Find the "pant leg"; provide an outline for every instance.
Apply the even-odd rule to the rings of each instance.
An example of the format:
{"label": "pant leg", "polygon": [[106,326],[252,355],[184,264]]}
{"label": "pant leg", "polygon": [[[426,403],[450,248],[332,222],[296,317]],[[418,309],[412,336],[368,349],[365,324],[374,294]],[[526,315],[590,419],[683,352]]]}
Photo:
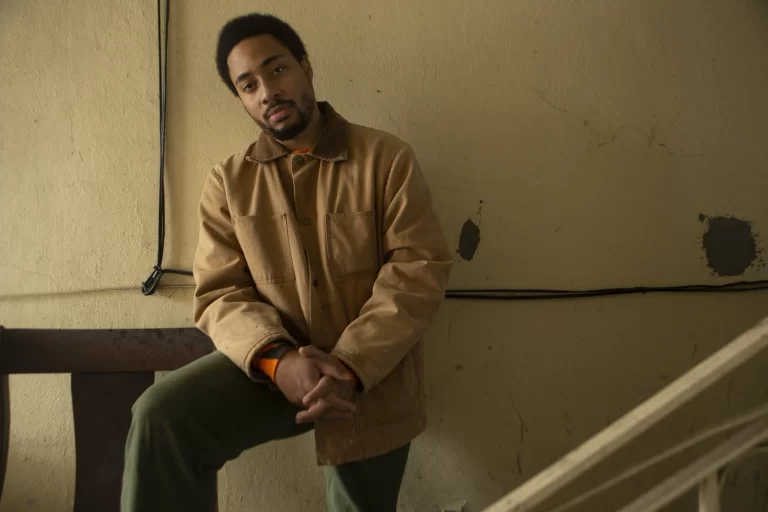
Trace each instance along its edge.
{"label": "pant leg", "polygon": [[281,393],[269,389],[267,385],[253,382],[223,354],[215,352],[161,378],[143,394],[133,406],[133,417],[126,445],[121,508],[122,512],[196,512],[212,512],[216,502],[216,473],[227,461],[235,458],[244,450],[269,441],[290,437],[309,431],[313,427],[294,423],[297,408],[286,400]]}
{"label": "pant leg", "polygon": [[337,466],[329,466],[325,468],[326,488],[326,504],[328,512],[395,512],[397,505],[400,488],[407,461],[410,443],[402,447],[381,456]]}

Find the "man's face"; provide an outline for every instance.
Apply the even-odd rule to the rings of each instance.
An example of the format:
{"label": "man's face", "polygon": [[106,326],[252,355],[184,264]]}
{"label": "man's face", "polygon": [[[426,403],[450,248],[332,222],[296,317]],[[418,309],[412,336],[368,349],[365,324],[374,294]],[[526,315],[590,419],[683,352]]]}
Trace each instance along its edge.
{"label": "man's face", "polygon": [[315,107],[315,98],[312,82],[312,70],[309,62],[305,60],[300,63],[293,57],[289,50],[270,34],[245,39],[233,48],[227,59],[230,78],[235,86],[239,97],[247,112],[261,128],[274,138],[282,141],[294,139],[307,128]]}

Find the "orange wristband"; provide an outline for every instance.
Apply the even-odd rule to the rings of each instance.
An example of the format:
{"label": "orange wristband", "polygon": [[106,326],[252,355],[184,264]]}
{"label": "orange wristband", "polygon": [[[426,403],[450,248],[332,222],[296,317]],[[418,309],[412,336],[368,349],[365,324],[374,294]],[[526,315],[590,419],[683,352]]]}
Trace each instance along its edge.
{"label": "orange wristband", "polygon": [[255,367],[267,376],[274,382],[276,369],[281,358],[286,353],[292,349],[292,346],[286,343],[278,341],[268,345],[260,352],[254,362]]}

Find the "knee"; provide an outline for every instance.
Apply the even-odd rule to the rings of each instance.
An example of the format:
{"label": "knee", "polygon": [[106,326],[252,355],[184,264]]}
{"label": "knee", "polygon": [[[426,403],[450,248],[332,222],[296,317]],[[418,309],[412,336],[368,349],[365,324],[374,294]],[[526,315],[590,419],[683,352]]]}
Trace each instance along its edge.
{"label": "knee", "polygon": [[172,423],[174,415],[174,406],[171,394],[158,382],[149,387],[136,401],[132,408],[132,420],[134,424],[145,426],[154,426]]}

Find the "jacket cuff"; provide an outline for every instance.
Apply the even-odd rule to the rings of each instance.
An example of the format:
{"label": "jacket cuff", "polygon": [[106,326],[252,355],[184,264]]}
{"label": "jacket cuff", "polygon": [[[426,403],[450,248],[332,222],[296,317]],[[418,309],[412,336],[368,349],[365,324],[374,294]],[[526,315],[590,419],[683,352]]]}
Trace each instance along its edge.
{"label": "jacket cuff", "polygon": [[278,342],[282,342],[287,344],[294,348],[298,348],[298,343],[284,331],[282,332],[275,332],[266,336],[249,350],[243,362],[243,369],[252,380],[259,382],[270,381],[257,367],[257,361],[259,354],[271,344]]}

